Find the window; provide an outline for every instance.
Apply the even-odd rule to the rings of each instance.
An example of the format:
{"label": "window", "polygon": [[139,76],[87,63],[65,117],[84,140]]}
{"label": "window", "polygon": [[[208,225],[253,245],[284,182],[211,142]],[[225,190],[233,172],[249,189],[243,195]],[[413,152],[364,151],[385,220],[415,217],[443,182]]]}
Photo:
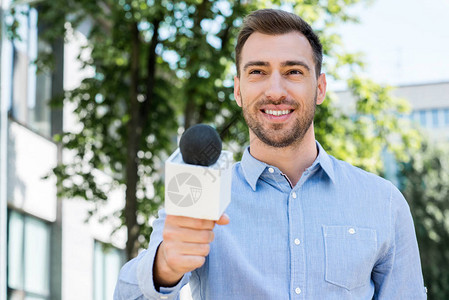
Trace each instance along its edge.
{"label": "window", "polygon": [[438,128],[440,124],[439,123],[439,110],[437,109],[432,109],[432,125],[434,128]]}
{"label": "window", "polygon": [[410,118],[413,122],[417,122],[415,123],[419,122],[418,117],[418,111],[414,111],[416,110],[412,111],[411,116],[410,114]]}
{"label": "window", "polygon": [[9,72],[12,76],[11,89],[10,110],[10,114],[12,118],[33,130],[45,136],[50,136],[51,128],[51,121],[50,109],[48,102],[51,97],[51,74],[42,70],[37,71],[35,61],[39,53],[51,51],[49,46],[38,39],[42,27],[38,21],[38,11],[26,5],[16,5],[15,8],[17,12],[16,16],[18,25],[17,33],[20,38],[10,42],[12,47],[10,53],[4,53],[11,57],[12,65]]}
{"label": "window", "polygon": [[125,259],[124,251],[97,241],[95,241],[94,250],[94,300],[100,300],[113,299],[114,290],[120,269]]}
{"label": "window", "polygon": [[445,126],[449,126],[449,108],[446,108],[444,111],[444,120],[445,120],[444,122]]}
{"label": "window", "polygon": [[41,300],[50,299],[50,226],[46,223],[33,217],[27,216],[11,210],[9,211],[8,228],[8,273],[7,277],[8,295],[8,300],[26,300],[30,299],[37,300]]}
{"label": "window", "polygon": [[421,125],[421,126],[426,127],[427,125],[427,112],[426,110],[422,110],[420,111],[419,112],[419,121]]}

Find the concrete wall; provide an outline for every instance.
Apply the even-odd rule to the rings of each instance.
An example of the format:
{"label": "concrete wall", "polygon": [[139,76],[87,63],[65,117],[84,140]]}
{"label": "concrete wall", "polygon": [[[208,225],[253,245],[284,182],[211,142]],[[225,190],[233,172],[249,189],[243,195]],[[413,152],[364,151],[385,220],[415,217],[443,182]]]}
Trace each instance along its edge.
{"label": "concrete wall", "polygon": [[53,222],[56,218],[56,182],[54,178],[47,179],[43,179],[57,163],[57,148],[54,143],[36,134],[15,122],[9,120],[8,125],[9,132],[8,139],[8,152],[7,193],[8,203],[18,209],[48,221]]}
{"label": "concrete wall", "polygon": [[[86,221],[88,209],[92,208],[93,204],[79,199],[64,199],[62,221],[63,221],[62,250],[62,299],[67,300],[88,299],[92,299],[94,286],[94,272],[93,268],[94,264],[94,241],[96,240],[107,243],[111,243],[118,248],[124,248],[126,240],[126,233],[123,229],[112,235],[113,229],[119,224],[118,220],[114,220],[101,224],[98,217]],[[107,215],[123,207],[124,203],[124,194],[122,190],[118,190],[109,194],[108,203],[103,206],[101,210],[101,215]],[[102,179],[107,180],[107,175],[99,175]]]}
{"label": "concrete wall", "polygon": [[439,83],[427,84],[410,85],[400,86],[392,92],[395,96],[407,99],[410,103],[413,109],[413,110],[417,110],[437,108],[449,108],[449,82],[443,82]]}

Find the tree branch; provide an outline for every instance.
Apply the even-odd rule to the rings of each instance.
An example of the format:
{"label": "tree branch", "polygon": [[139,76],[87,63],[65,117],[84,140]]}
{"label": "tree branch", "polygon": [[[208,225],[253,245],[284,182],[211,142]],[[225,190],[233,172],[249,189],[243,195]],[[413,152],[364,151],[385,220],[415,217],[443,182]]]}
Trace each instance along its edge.
{"label": "tree branch", "polygon": [[[196,15],[198,15],[194,21],[193,29],[194,35],[192,38],[192,43],[194,43],[192,49],[192,56],[191,54],[190,62],[197,60],[200,53],[198,53],[198,45],[204,37],[201,32],[201,22],[206,16],[206,14],[209,9],[210,2],[207,0],[203,0],[198,7]],[[184,110],[184,128],[186,129],[195,123],[195,111],[196,109],[195,100],[194,100],[197,95],[196,90],[196,86],[188,85],[186,96],[186,104]],[[190,81],[194,82],[198,78],[197,74],[198,70],[193,70]]]}
{"label": "tree branch", "polygon": [[126,125],[127,131],[127,138],[126,179],[126,193],[125,216],[125,221],[127,228],[128,239],[126,246],[126,250],[128,258],[132,258],[137,255],[138,247],[138,243],[139,227],[137,223],[137,198],[136,194],[137,188],[138,176],[137,172],[138,168],[137,153],[139,148],[142,132],[142,128],[139,123],[139,104],[137,99],[139,82],[140,41],[137,23],[132,23],[131,28],[131,34],[132,38],[131,43],[131,61],[130,66],[131,80],[129,106],[129,111],[130,119]]}
{"label": "tree branch", "polygon": [[154,91],[155,84],[156,62],[157,55],[156,51],[156,47],[159,41],[159,34],[158,30],[162,19],[156,19],[153,24],[154,26],[153,35],[148,49],[147,68],[147,77],[146,84],[147,86],[145,98],[140,111],[142,115],[140,115],[143,128],[144,129],[148,119],[148,115],[150,110]]}

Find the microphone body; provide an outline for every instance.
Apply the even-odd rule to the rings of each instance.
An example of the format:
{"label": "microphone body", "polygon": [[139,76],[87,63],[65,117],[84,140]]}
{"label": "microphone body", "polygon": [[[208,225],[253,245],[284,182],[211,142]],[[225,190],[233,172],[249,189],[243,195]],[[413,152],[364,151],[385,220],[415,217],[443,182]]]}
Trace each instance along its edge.
{"label": "microphone body", "polygon": [[203,219],[218,220],[229,204],[231,199],[231,185],[233,156],[231,152],[227,151],[222,151],[221,141],[219,136],[213,128],[207,125],[199,124],[188,129],[181,138],[180,143],[180,147],[169,157],[165,163],[165,209],[167,214]]}
{"label": "microphone body", "polygon": [[179,148],[168,159],[165,164],[165,209],[167,214],[203,219],[218,220],[230,203],[231,197],[232,162],[233,158],[232,153],[228,151],[222,151],[216,163],[210,166],[204,166],[188,164],[183,161]]}

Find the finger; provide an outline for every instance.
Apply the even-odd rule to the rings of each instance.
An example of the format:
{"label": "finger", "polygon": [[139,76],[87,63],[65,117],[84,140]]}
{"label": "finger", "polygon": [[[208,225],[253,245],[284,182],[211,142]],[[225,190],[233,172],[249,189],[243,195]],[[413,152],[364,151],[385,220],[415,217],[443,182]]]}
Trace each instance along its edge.
{"label": "finger", "polygon": [[166,241],[187,242],[188,243],[198,243],[207,244],[212,242],[214,238],[214,234],[212,230],[200,230],[167,226],[166,226],[163,232],[163,240]]}
{"label": "finger", "polygon": [[202,256],[204,257],[208,255],[210,251],[210,246],[209,244],[191,243],[183,243],[178,246],[178,248],[180,253],[184,255],[198,256]]}
{"label": "finger", "polygon": [[200,267],[204,264],[205,260],[205,256],[187,255],[181,255],[178,257],[173,261],[168,261],[169,264],[171,268],[176,269],[184,273],[188,272]]}
{"label": "finger", "polygon": [[171,249],[169,245],[165,245],[168,246],[163,253],[165,264],[172,272],[177,273],[181,273],[183,274],[194,269],[199,267],[203,264],[205,260],[205,256],[201,255],[186,255],[181,253],[177,250]]}
{"label": "finger", "polygon": [[228,215],[225,212],[220,218],[220,219],[216,221],[216,224],[221,225],[225,225],[229,224],[230,220]]}
{"label": "finger", "polygon": [[201,219],[194,218],[181,216],[167,215],[166,220],[165,222],[169,224],[175,225],[179,227],[185,228],[196,229],[200,229],[211,230],[215,227],[215,222],[211,220]]}

